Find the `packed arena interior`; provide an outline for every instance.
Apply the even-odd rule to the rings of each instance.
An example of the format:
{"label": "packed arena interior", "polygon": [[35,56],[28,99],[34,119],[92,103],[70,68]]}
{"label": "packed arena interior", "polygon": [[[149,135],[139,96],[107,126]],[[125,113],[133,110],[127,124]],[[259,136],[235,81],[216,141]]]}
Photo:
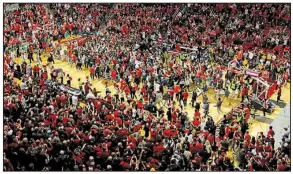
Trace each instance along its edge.
{"label": "packed arena interior", "polygon": [[[290,127],[274,127],[267,123],[267,130],[255,131],[256,119],[278,119],[277,115],[282,111],[281,102],[285,105],[290,102],[290,66],[291,27],[290,4],[168,4],[64,4],[60,3],[40,4],[22,4],[4,4],[4,104],[4,171],[290,171],[291,155]],[[275,132],[283,130],[282,134],[277,137]]]}

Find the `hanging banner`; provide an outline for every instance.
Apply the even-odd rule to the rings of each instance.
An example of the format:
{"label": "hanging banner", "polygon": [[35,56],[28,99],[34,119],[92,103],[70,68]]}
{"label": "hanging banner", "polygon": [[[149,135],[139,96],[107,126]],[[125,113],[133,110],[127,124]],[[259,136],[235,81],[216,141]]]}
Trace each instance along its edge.
{"label": "hanging banner", "polygon": [[259,77],[259,75],[260,73],[255,71],[247,70],[246,70],[245,74],[251,76],[255,77]]}
{"label": "hanging banner", "polygon": [[173,55],[174,56],[179,56],[181,54],[179,52],[173,51],[168,51],[168,53]]}

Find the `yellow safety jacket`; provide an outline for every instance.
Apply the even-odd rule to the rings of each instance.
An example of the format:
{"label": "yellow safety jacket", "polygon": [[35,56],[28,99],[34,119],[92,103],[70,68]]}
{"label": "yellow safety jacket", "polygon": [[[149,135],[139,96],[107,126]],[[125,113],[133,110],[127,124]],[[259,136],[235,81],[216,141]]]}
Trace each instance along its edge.
{"label": "yellow safety jacket", "polygon": [[231,89],[234,90],[236,89],[236,84],[234,83],[231,84]]}
{"label": "yellow safety jacket", "polygon": [[255,113],[255,108],[251,108],[250,113],[252,115],[256,114]]}

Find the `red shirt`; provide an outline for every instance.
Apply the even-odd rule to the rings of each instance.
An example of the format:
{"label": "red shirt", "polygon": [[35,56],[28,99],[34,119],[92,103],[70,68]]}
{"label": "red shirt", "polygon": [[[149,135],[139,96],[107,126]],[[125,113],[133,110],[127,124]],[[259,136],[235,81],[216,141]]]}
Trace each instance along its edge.
{"label": "red shirt", "polygon": [[10,64],[11,60],[11,58],[9,56],[6,60],[7,64]]}
{"label": "red shirt", "polygon": [[88,93],[90,88],[91,87],[87,84],[85,84],[84,87],[86,93]]}
{"label": "red shirt", "polygon": [[196,151],[198,152],[202,150],[203,148],[203,144],[202,144],[198,142],[197,142],[195,146]]}
{"label": "red shirt", "polygon": [[171,130],[168,129],[163,131],[163,136],[166,137],[170,137],[171,135]]}
{"label": "red shirt", "polygon": [[77,108],[76,111],[77,115],[80,116],[82,115],[82,109],[81,108]]}
{"label": "red shirt", "polygon": [[245,134],[244,139],[244,140],[248,140],[249,143],[251,138],[249,134]]}
{"label": "red shirt", "polygon": [[137,124],[139,125],[134,126],[133,130],[135,131],[133,132],[138,132],[140,130],[141,126],[141,124]]}
{"label": "red shirt", "polygon": [[42,79],[40,79],[39,84],[40,86],[44,85],[44,80]]}
{"label": "red shirt", "polygon": [[230,134],[231,130],[229,127],[226,127],[225,130],[225,136],[228,136]]}
{"label": "red shirt", "polygon": [[210,143],[213,144],[214,140],[214,136],[211,134],[210,133],[207,139],[207,141],[208,139]]}
{"label": "red shirt", "polygon": [[131,143],[136,144],[136,138],[132,137],[128,137],[128,142]]}
{"label": "red shirt", "polygon": [[124,90],[125,93],[128,94],[130,93],[130,89],[127,85]]}
{"label": "red shirt", "polygon": [[[72,52],[70,50],[68,53],[68,57],[71,58],[72,58]],[[70,49],[70,45],[67,45],[67,48]]]}
{"label": "red shirt", "polygon": [[72,59],[74,63],[75,62],[77,61],[77,57],[74,55],[72,55]]}
{"label": "red shirt", "polygon": [[117,74],[115,70],[112,70],[111,73],[111,78],[114,79],[116,78]]}
{"label": "red shirt", "polygon": [[287,166],[280,163],[278,163],[277,167],[277,171],[285,171],[286,168],[287,170]]}
{"label": "red shirt", "polygon": [[171,130],[170,134],[171,132],[170,136],[175,137],[178,135],[178,130]]}
{"label": "red shirt", "polygon": [[272,138],[275,134],[273,130],[271,129],[269,129],[267,135],[268,136],[272,136]]}
{"label": "red shirt", "polygon": [[54,114],[50,115],[50,118],[53,122],[57,120],[57,114]]}
{"label": "red shirt", "polygon": [[64,105],[65,105],[67,101],[67,97],[65,96],[64,96],[60,98],[61,104]]}
{"label": "red shirt", "polygon": [[194,159],[196,163],[196,164],[200,164],[200,163],[202,159],[202,157],[198,156],[196,157],[194,158],[196,159]]}
{"label": "red shirt", "polygon": [[185,92],[182,94],[184,99],[187,100],[188,98],[188,92]]}
{"label": "red shirt", "polygon": [[123,102],[120,106],[120,107],[122,110],[126,107],[124,103]]}
{"label": "red shirt", "polygon": [[169,92],[168,90],[169,94],[171,97],[174,96],[174,90],[169,90]]}
{"label": "red shirt", "polygon": [[108,115],[104,118],[107,120],[113,120],[115,117],[112,115]]}
{"label": "red shirt", "polygon": [[195,145],[191,144],[189,145],[189,149],[191,153],[195,153],[196,152]]}
{"label": "red shirt", "polygon": [[241,96],[244,96],[246,93],[246,89],[244,88],[242,88],[241,92]]}
{"label": "red shirt", "polygon": [[264,147],[265,152],[270,152],[272,149],[273,148],[269,145],[265,146]]}
{"label": "red shirt", "polygon": [[175,49],[178,51],[180,51],[180,47],[177,43],[175,46]]}
{"label": "red shirt", "polygon": [[156,145],[158,146],[154,146],[153,149],[154,153],[156,153],[158,155],[164,151],[165,149],[165,147],[161,145]]}
{"label": "red shirt", "polygon": [[194,118],[200,118],[200,114],[201,115],[199,111],[195,111],[194,116]]}
{"label": "red shirt", "polygon": [[144,95],[146,92],[146,88],[142,88],[141,91]]}
{"label": "red shirt", "polygon": [[249,142],[248,141],[244,141],[244,145],[243,143],[244,148],[248,148],[249,146]]}
{"label": "red shirt", "polygon": [[149,73],[152,74],[154,71],[153,67],[150,67],[149,69]]}
{"label": "red shirt", "polygon": [[65,125],[68,121],[68,117],[63,117],[62,120]]}
{"label": "red shirt", "polygon": [[137,76],[140,77],[141,77],[142,73],[143,72],[139,69],[137,69],[136,72]]}
{"label": "red shirt", "polygon": [[150,133],[152,137],[156,137],[158,133],[157,131],[152,131],[151,129]]}
{"label": "red shirt", "polygon": [[130,166],[130,164],[126,162],[122,161],[121,161],[120,165],[124,168],[129,168]]}
{"label": "red shirt", "polygon": [[202,133],[205,138],[208,138],[206,137],[210,134],[209,133],[208,131],[203,131]]}
{"label": "red shirt", "polygon": [[119,130],[116,132],[118,136],[127,136],[128,132],[128,131],[124,129],[120,129],[122,130]]}
{"label": "red shirt", "polygon": [[179,88],[181,87],[177,85],[176,87],[175,85],[174,92],[174,93],[178,93],[181,88]]}
{"label": "red shirt", "polygon": [[195,127],[197,127],[202,123],[198,120],[193,120],[192,123]]}
{"label": "red shirt", "polygon": [[113,112],[114,116],[117,117],[118,117],[119,113],[120,112],[116,110],[116,111]]}
{"label": "red shirt", "polygon": [[6,64],[4,64],[4,71],[5,73],[8,69],[8,65]]}
{"label": "red shirt", "polygon": [[138,102],[137,104],[137,108],[142,109],[144,108],[144,106],[142,102]]}
{"label": "red shirt", "polygon": [[39,67],[38,66],[34,66],[33,71],[35,72],[39,72]]}

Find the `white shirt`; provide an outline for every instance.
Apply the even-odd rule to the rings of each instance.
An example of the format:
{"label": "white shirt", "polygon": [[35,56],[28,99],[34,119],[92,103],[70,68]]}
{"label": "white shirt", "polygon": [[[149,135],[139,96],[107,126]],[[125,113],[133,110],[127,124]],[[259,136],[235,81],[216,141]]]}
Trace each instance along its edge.
{"label": "white shirt", "polygon": [[157,93],[160,89],[160,85],[156,83],[155,84],[155,90]]}
{"label": "white shirt", "polygon": [[10,55],[12,59],[13,61],[15,57],[15,56],[14,52],[11,52],[11,55]]}
{"label": "white shirt", "polygon": [[190,82],[188,78],[185,83],[187,84],[185,85],[190,85]]}
{"label": "white shirt", "polygon": [[86,97],[86,99],[95,99],[95,97],[92,92],[89,92]]}
{"label": "white shirt", "polygon": [[286,37],[284,40],[284,44],[282,44],[286,46],[288,42],[288,39]]}
{"label": "white shirt", "polygon": [[142,38],[145,38],[145,32],[142,32]]}
{"label": "white shirt", "polygon": [[74,105],[78,105],[78,97],[74,95],[73,97],[72,95],[72,104]]}
{"label": "white shirt", "polygon": [[25,83],[21,83],[21,89],[23,90],[28,88],[26,84]]}
{"label": "white shirt", "polygon": [[243,55],[244,58],[247,58],[248,53],[246,52],[244,52]]}
{"label": "white shirt", "polygon": [[254,55],[252,52],[249,52],[248,55],[249,59],[252,59]]}
{"label": "white shirt", "polygon": [[132,117],[135,118],[136,116],[137,111],[133,108],[132,113]]}
{"label": "white shirt", "polygon": [[245,9],[245,15],[248,15],[248,9]]}
{"label": "white shirt", "polygon": [[132,81],[132,77],[133,76],[129,75],[129,80]]}
{"label": "white shirt", "polygon": [[135,60],[135,68],[139,68],[139,65],[142,63],[139,61]]}
{"label": "white shirt", "polygon": [[64,50],[62,48],[60,51],[60,55],[63,56],[64,56]]}

